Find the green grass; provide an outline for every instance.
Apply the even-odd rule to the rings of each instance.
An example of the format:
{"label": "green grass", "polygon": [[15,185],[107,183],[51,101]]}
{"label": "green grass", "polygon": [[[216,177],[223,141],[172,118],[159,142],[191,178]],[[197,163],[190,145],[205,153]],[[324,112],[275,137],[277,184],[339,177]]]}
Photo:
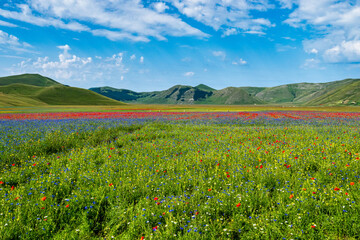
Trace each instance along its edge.
{"label": "green grass", "polygon": [[360,223],[358,161],[360,150],[358,140],[359,122],[333,122],[320,122],[313,124],[286,124],[259,122],[248,125],[200,124],[171,123],[152,122],[140,125],[123,125],[112,121],[69,122],[49,123],[43,126],[32,122],[0,128],[2,139],[0,146],[1,160],[0,180],[1,196],[0,234],[3,239],[79,239],[139,239],[143,236],[148,239],[359,239]]}
{"label": "green grass", "polygon": [[38,74],[23,74],[21,75],[16,75],[4,77],[0,77],[0,86],[8,85],[17,83],[22,84],[45,87],[57,85],[61,85],[61,84],[49,78],[42,76]]}
{"label": "green grass", "polygon": [[124,104],[124,103],[105,97],[101,95],[85,89],[70,87],[62,85],[56,85],[48,87],[42,87],[24,84],[17,83],[4,86],[0,86],[0,105],[5,106],[26,106],[49,105],[120,105]]}

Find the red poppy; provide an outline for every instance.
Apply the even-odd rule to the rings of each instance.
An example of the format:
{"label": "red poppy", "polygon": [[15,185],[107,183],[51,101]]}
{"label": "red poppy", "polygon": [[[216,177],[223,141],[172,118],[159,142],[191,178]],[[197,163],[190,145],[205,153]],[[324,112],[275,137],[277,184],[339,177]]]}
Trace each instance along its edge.
{"label": "red poppy", "polygon": [[208,191],[211,191],[213,189],[208,189]]}
{"label": "red poppy", "polygon": [[109,186],[113,186],[113,183],[110,183]]}
{"label": "red poppy", "polygon": [[241,203],[239,203],[235,206],[238,207],[242,206],[241,205]]}
{"label": "red poppy", "polygon": [[144,240],[145,238],[143,235],[140,239],[140,240]]}
{"label": "red poppy", "polygon": [[13,186],[12,185],[11,190],[14,190],[15,187]]}
{"label": "red poppy", "polygon": [[352,187],[355,183],[354,182],[350,182],[350,184]]}
{"label": "red poppy", "polygon": [[160,205],[160,202],[155,203],[158,205]]}
{"label": "red poppy", "polygon": [[4,184],[4,182],[2,181],[0,181],[0,184]]}
{"label": "red poppy", "polygon": [[36,163],[34,163],[33,166],[36,166]]}
{"label": "red poppy", "polygon": [[13,166],[15,166],[14,162],[12,165]]}
{"label": "red poppy", "polygon": [[45,196],[40,199],[43,201],[44,201],[48,198]]}
{"label": "red poppy", "polygon": [[339,191],[341,189],[337,187],[336,188],[335,186],[334,191]]}
{"label": "red poppy", "polygon": [[154,200],[157,201],[158,199],[158,197],[155,197]]}
{"label": "red poppy", "polygon": [[291,199],[295,196],[292,194],[288,197]]}
{"label": "red poppy", "polygon": [[69,204],[64,207],[68,208],[69,206]]}
{"label": "red poppy", "polygon": [[348,196],[349,195],[347,192],[344,194]]}
{"label": "red poppy", "polygon": [[229,176],[231,175],[227,175],[227,178],[231,177]]}
{"label": "red poppy", "polygon": [[260,169],[264,168],[263,167],[263,165],[260,165]]}
{"label": "red poppy", "polygon": [[317,226],[313,225],[310,227],[314,229],[314,228]]}

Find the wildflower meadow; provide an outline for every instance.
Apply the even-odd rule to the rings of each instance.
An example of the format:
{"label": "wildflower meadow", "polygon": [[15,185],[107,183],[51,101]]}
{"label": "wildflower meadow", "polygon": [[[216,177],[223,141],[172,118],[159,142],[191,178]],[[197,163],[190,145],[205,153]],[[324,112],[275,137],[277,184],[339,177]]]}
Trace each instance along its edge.
{"label": "wildflower meadow", "polygon": [[0,114],[0,239],[268,239],[360,239],[360,212],[359,145],[360,113],[292,111],[266,111],[256,112],[108,112]]}

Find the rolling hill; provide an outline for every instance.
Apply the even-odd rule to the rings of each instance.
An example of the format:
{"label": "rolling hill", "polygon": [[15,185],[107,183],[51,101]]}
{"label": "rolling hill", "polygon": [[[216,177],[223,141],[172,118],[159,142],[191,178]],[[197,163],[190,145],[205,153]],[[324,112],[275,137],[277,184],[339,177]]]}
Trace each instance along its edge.
{"label": "rolling hill", "polygon": [[177,85],[163,91],[146,92],[142,92],[138,93],[130,90],[110,88],[111,87],[90,88],[90,90],[103,95],[120,101],[129,102],[133,102],[151,104],[192,104],[199,101],[203,100],[207,98],[213,94],[213,90],[207,90],[209,89],[213,89],[204,85],[198,85],[201,87],[194,87],[181,85]]}
{"label": "rolling hill", "polygon": [[28,106],[51,105],[119,105],[124,103],[115,100],[101,95],[89,90],[66,86],[59,83],[49,78],[36,74],[24,74],[22,75],[3,77],[0,78],[0,106]]}
{"label": "rolling hill", "polygon": [[0,106],[18,106],[63,105],[119,105],[127,103],[152,104],[208,104],[231,105],[250,105],[259,104],[282,105],[316,106],[323,105],[327,106],[360,105],[360,79],[348,79],[337,81],[322,83],[303,83],[289,84],[272,87],[229,87],[219,90],[215,89],[203,84],[195,86],[177,85],[163,91],[143,92],[136,92],[131,90],[106,87],[90,88],[89,90],[67,86],[46,77],[36,74],[25,74],[13,76],[0,77]]}
{"label": "rolling hill", "polygon": [[109,87],[91,88],[90,90],[113,99],[130,103],[159,104],[214,104],[245,105],[260,104],[283,105],[306,105],[310,106],[327,105],[360,105],[360,79],[345,79],[345,80],[322,83],[302,83],[290,84],[273,87],[228,87],[220,90],[216,90],[203,84],[198,85],[194,87],[190,86],[177,85],[163,91],[147,92],[136,92],[129,90],[121,89],[117,89]]}

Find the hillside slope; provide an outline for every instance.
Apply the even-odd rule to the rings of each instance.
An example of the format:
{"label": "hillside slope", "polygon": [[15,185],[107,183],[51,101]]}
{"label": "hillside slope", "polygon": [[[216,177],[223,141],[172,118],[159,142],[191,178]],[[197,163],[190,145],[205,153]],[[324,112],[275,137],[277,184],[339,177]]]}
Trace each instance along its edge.
{"label": "hillside slope", "polygon": [[42,76],[38,74],[23,74],[21,75],[16,75],[4,77],[0,77],[0,86],[2,86],[19,83],[20,84],[25,84],[35,86],[39,86],[44,87],[56,85],[63,85],[49,78]]}
{"label": "hillside slope", "polygon": [[216,90],[203,84],[198,85],[195,87],[181,85],[177,85],[166,90],[153,92],[135,92],[130,90],[110,88],[110,87],[95,88],[89,89],[105,96],[118,100],[131,103],[158,104],[223,104],[230,105],[234,104],[239,105],[265,104],[280,105],[286,104],[291,105],[347,105],[351,104],[360,105],[359,96],[357,92],[359,79],[345,79],[345,80],[322,83],[302,83],[290,84],[273,87],[230,87],[219,90]]}
{"label": "hillside slope", "polygon": [[0,106],[27,106],[50,105],[119,105],[124,103],[106,97],[89,90],[66,86],[59,83],[51,79],[35,74],[26,74],[22,75],[14,76],[0,78]]}
{"label": "hillside slope", "polygon": [[258,99],[252,96],[247,92],[244,89],[232,87],[230,87],[220,90],[214,92],[213,95],[208,98],[204,100],[199,102],[201,104],[221,104],[232,105],[253,104],[261,104],[262,102]]}
{"label": "hillside slope", "polygon": [[306,103],[306,105],[360,105],[360,79],[353,81],[346,85],[342,85],[335,87],[331,90],[326,92],[315,98],[314,98]]}

